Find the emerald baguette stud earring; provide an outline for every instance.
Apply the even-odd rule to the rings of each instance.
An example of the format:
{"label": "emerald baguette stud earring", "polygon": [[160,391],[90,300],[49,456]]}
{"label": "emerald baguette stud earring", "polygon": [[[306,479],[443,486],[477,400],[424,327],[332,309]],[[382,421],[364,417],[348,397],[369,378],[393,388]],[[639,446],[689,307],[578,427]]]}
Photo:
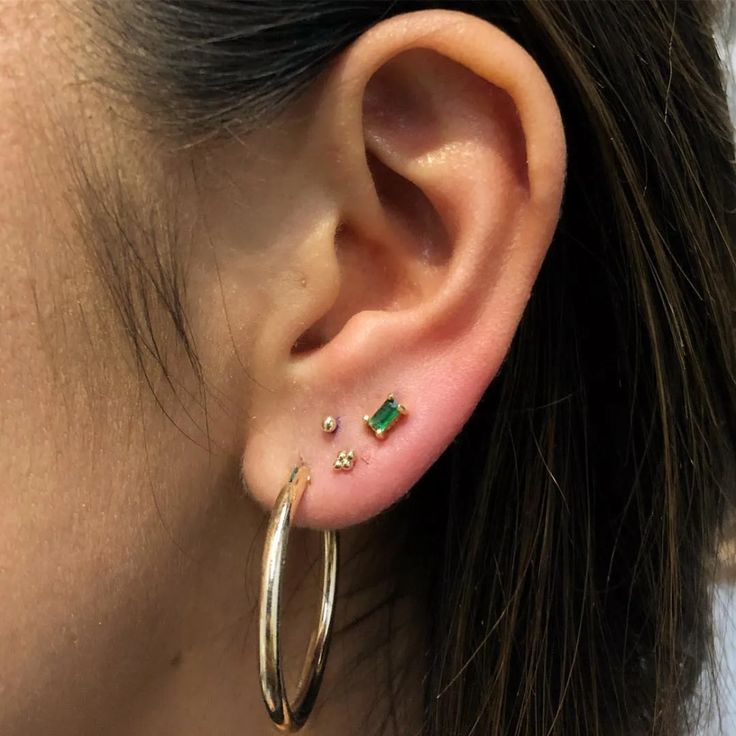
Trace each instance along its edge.
{"label": "emerald baguette stud earring", "polygon": [[363,417],[363,421],[374,433],[377,438],[382,440],[385,439],[385,434],[398,422],[400,418],[408,413],[406,407],[396,401],[394,394],[389,394],[387,398],[380,407],[376,410],[372,416],[366,415]]}

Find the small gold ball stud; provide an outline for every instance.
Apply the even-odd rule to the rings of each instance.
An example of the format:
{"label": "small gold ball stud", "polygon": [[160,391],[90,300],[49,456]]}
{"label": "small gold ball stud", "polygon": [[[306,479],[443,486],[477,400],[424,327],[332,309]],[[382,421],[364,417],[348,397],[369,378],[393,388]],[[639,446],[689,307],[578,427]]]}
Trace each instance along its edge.
{"label": "small gold ball stud", "polygon": [[337,421],[333,416],[326,416],[323,420],[321,425],[324,432],[329,433],[334,433],[337,428]]}

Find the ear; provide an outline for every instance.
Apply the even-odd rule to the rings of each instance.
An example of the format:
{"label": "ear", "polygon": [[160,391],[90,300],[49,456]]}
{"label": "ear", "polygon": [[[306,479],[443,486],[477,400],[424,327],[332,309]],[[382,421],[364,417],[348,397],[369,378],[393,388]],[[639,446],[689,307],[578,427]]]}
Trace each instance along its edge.
{"label": "ear", "polygon": [[[264,318],[252,363],[256,380],[244,448],[243,477],[252,494],[266,506],[272,505],[292,466],[303,460],[310,468],[312,481],[301,502],[296,521],[312,527],[340,527],[366,520],[402,497],[456,436],[504,360],[553,234],[559,214],[565,171],[564,135],[556,100],[537,64],[518,44],[492,25],[464,13],[430,10],[395,17],[371,28],[329,69],[310,105],[304,180],[321,191],[322,225],[292,251],[289,268],[305,275],[301,281],[278,279],[279,305]],[[362,419],[376,411],[390,392],[408,410],[380,441]],[[337,470],[332,466],[340,450],[354,452],[353,470]],[[328,414],[338,419],[337,432],[324,433],[320,423]]]}

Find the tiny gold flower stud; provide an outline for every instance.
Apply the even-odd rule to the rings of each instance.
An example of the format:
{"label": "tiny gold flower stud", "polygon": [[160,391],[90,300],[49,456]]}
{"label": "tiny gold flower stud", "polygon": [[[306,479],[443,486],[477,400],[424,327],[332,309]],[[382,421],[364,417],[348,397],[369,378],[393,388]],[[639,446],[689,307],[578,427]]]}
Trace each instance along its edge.
{"label": "tiny gold flower stud", "polygon": [[342,449],[339,453],[333,465],[335,470],[348,471],[352,469],[355,456],[353,450],[346,451]]}

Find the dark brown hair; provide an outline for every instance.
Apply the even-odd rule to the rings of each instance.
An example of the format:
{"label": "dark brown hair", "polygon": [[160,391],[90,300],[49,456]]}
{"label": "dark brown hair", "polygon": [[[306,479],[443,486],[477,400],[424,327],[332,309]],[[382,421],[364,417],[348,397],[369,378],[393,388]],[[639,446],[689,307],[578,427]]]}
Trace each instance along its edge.
{"label": "dark brown hair", "polygon": [[[430,638],[426,663],[425,736],[553,736],[686,733],[699,714],[691,697],[708,655],[712,565],[727,502],[733,493],[736,434],[736,251],[734,247],[734,149],[715,31],[724,10],[713,2],[606,2],[343,0],[96,0],[95,29],[110,48],[111,82],[138,105],[159,135],[178,140],[200,140],[263,125],[311,83],[330,61],[373,23],[404,11],[443,6],[470,12],[500,26],[531,53],[547,75],[561,106],[569,148],[568,182],[560,225],[508,359],[465,430],[421,483],[429,489],[408,499],[407,523],[413,548],[421,550],[432,582],[427,593]],[[159,300],[164,312],[181,300]]]}

